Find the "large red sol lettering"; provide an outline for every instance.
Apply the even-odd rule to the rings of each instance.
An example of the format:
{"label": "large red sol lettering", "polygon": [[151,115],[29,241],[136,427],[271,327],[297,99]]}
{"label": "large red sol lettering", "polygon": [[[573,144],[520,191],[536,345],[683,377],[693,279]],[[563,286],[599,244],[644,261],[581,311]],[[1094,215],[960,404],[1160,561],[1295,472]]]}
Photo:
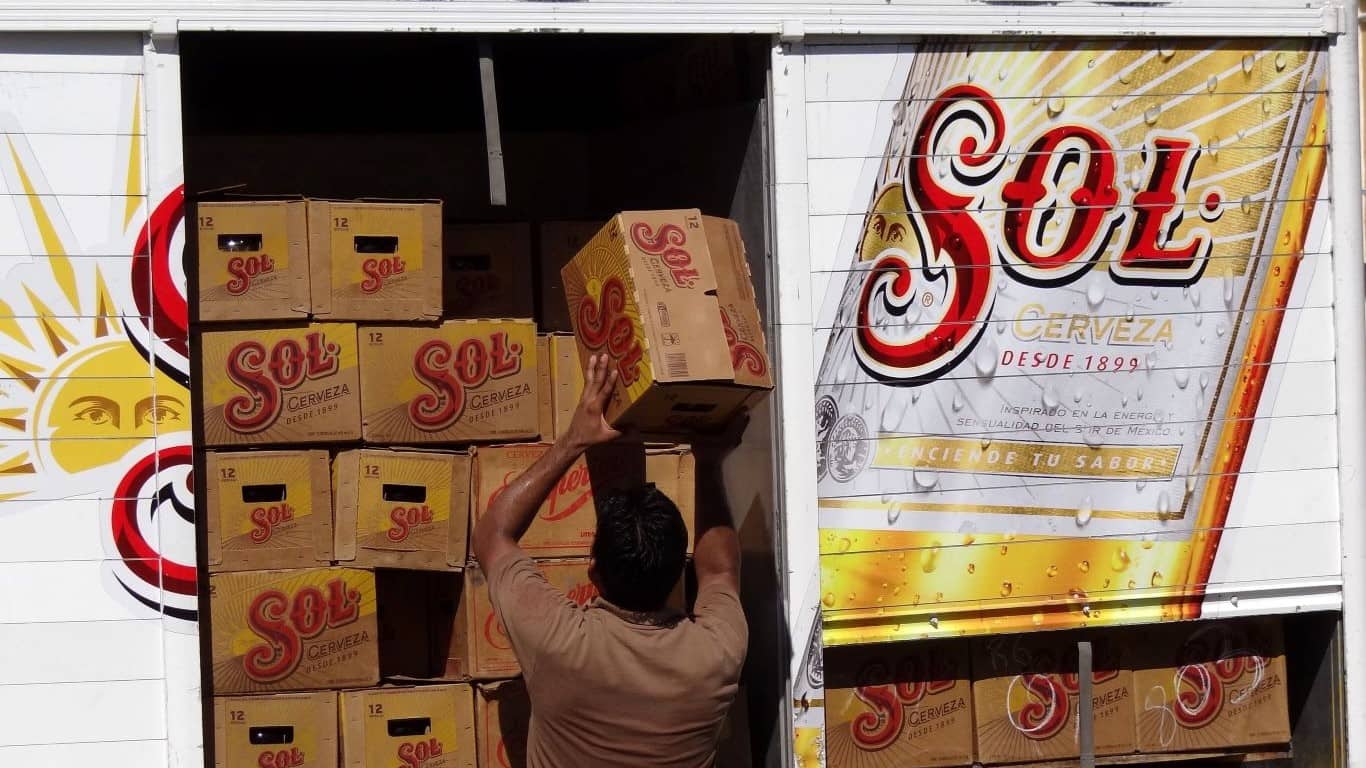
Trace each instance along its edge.
{"label": "large red sol lettering", "polygon": [[[675,224],[664,224],[656,230],[644,222],[635,222],[630,229],[630,235],[633,243],[643,252],[649,255],[657,256],[668,270],[673,281],[679,288],[693,288],[699,276],[698,270],[694,267],[691,253],[684,247],[687,242],[687,233]],[[699,225],[689,218],[689,227],[694,228]]]}
{"label": "large red sol lettering", "polygon": [[[858,686],[853,693],[870,708],[858,714],[850,723],[851,736],[860,748],[869,751],[880,750],[896,742],[905,726],[905,710],[921,703],[926,696],[946,692],[954,687],[951,670],[947,665],[919,657],[908,657],[897,661],[897,679],[914,682],[883,683]],[[886,680],[889,675],[889,667],[884,661],[875,661],[865,665],[859,676],[865,680]]]}
{"label": "large red sol lettering", "polygon": [[275,263],[272,257],[267,254],[244,256],[234,256],[227,261],[227,270],[231,278],[224,287],[230,295],[239,296],[246,293],[250,288],[253,278],[259,275],[274,272],[275,268]]}
{"label": "large red sol lettering", "polygon": [[1227,688],[1235,683],[1245,674],[1260,676],[1265,671],[1266,659],[1257,656],[1247,655],[1226,658],[1211,662],[1185,665],[1177,669],[1174,676],[1175,694],[1173,713],[1178,723],[1184,727],[1194,729],[1203,727],[1216,719],[1227,700]]}
{"label": "large red sol lettering", "polygon": [[257,433],[270,427],[280,415],[284,392],[295,389],[305,381],[324,378],[333,374],[339,369],[340,345],[327,341],[324,332],[307,333],[303,345],[296,339],[282,339],[268,351],[258,340],[238,343],[228,354],[226,375],[228,379],[247,394],[234,396],[225,403],[223,416],[229,427],[242,434]]}
{"label": "large red sol lettering", "polygon": [[434,515],[429,505],[423,504],[419,506],[395,506],[390,513],[391,526],[385,534],[390,541],[397,543],[406,540],[414,528],[424,525],[431,525],[434,521]]}
{"label": "large red sol lettering", "polygon": [[643,351],[635,335],[634,323],[625,312],[625,287],[618,277],[610,277],[603,283],[600,300],[596,301],[586,295],[579,304],[577,332],[580,340],[590,349],[596,351],[604,349],[616,361],[620,379],[624,386],[632,386],[640,377],[640,363],[643,357]]}
{"label": "large red sol lettering", "polygon": [[409,403],[408,412],[411,422],[424,431],[440,431],[453,425],[465,411],[468,390],[481,386],[487,382],[515,375],[522,370],[523,345],[509,341],[507,333],[499,331],[490,334],[487,342],[480,338],[467,338],[454,349],[444,339],[433,339],[422,344],[414,355],[413,370],[415,376],[429,391],[417,396]]}
{"label": "large red sol lettering", "polygon": [[400,744],[397,750],[397,755],[401,763],[400,768],[421,768],[429,760],[444,754],[443,744],[437,739],[433,737],[417,742]]}
{"label": "large red sol lettering", "polygon": [[1023,689],[1026,703],[1017,711],[1011,711],[1009,715],[1012,725],[1023,735],[1033,740],[1044,741],[1057,736],[1067,724],[1070,712],[1070,701],[1066,688],[1056,675],[1030,673],[1021,675],[1012,681],[1012,687],[1018,683]]}
{"label": "large red sol lettering", "polygon": [[406,264],[401,257],[396,256],[390,257],[374,257],[365,259],[362,263],[361,268],[365,278],[361,283],[359,287],[362,293],[373,294],[381,289],[386,279],[404,273],[406,269]]}
{"label": "large red sol lettering", "polygon": [[278,589],[265,590],[255,597],[248,608],[247,623],[252,632],[265,641],[249,649],[242,660],[244,670],[252,680],[263,683],[277,682],[291,674],[299,664],[304,641],[316,637],[325,630],[350,624],[359,618],[361,593],[357,590],[349,588],[342,578],[334,578],[323,587],[305,586],[291,596]]}
{"label": "large red sol lettering", "polygon": [[258,544],[263,544],[269,541],[277,527],[294,520],[294,508],[289,503],[284,503],[265,507],[257,507],[250,512],[250,519],[253,524],[253,528],[249,535],[252,542]]}
{"label": "large red sol lettering", "polygon": [[[906,241],[921,243],[918,254],[894,247],[872,256],[857,299],[856,355],[864,369],[877,378],[915,384],[930,382],[954,366],[978,339],[992,313],[996,260],[1013,280],[1049,288],[1077,279],[1091,268],[1117,237],[1122,249],[1108,267],[1113,280],[1123,283],[1189,285],[1200,279],[1214,244],[1206,228],[1192,228],[1181,243],[1165,241],[1182,219],[1191,167],[1199,155],[1197,139],[1183,134],[1150,133],[1144,148],[1146,182],[1131,197],[1116,183],[1115,142],[1094,128],[1076,123],[1051,126],[1032,141],[1012,177],[1000,185],[999,201],[985,199],[1007,165],[1001,147],[1009,126],[993,94],[974,84],[947,87],[925,111],[906,159],[906,209],[917,236]],[[938,282],[944,296],[938,316],[907,327],[895,323],[913,307],[929,282]],[[1073,189],[1059,188],[1055,182],[1070,165],[1082,169]],[[988,231],[983,209],[1003,210],[998,231]],[[1043,230],[1050,221],[1062,223],[1062,237],[1045,240]],[[1217,210],[1221,200],[1212,192],[1202,203],[1207,210]]]}
{"label": "large red sol lettering", "polygon": [[305,765],[305,753],[297,748],[291,748],[286,750],[262,752],[258,757],[258,768],[298,768]]}

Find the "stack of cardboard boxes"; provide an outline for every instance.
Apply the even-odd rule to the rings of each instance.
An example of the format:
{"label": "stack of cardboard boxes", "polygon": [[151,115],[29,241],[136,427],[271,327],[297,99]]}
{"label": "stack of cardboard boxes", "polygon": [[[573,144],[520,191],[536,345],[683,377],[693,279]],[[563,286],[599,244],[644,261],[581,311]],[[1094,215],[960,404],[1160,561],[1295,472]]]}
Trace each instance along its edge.
{"label": "stack of cardboard boxes", "polygon": [[[1081,753],[1080,725],[1084,709],[1091,722],[1094,756],[1131,764],[1142,754],[1188,753],[1202,755],[1284,747],[1290,740],[1284,649],[1279,618],[1244,621],[1217,621],[1142,629],[1143,643],[1133,643],[1133,628],[1098,632],[1004,636],[832,649],[826,657],[826,757],[830,768],[894,765],[912,768],[982,765],[1076,765]],[[1082,702],[1078,663],[1079,640],[1092,643],[1090,702]]]}
{"label": "stack of cardboard boxes", "polygon": [[[733,223],[686,211],[621,214],[603,227],[553,222],[542,227],[542,325],[558,332],[538,336],[533,314],[530,228],[517,226],[443,227],[440,202],[277,200],[204,203],[198,205],[200,414],[205,456],[206,523],[218,766],[517,766],[528,709],[515,657],[493,613],[481,572],[469,559],[468,533],[509,481],[532,464],[567,427],[582,390],[582,364],[591,353],[608,352],[623,372],[610,414],[616,423],[676,441],[696,426],[720,424],[773,384],[742,246]],[[581,605],[596,597],[586,569],[595,527],[594,495],[617,485],[651,481],[673,498],[692,527],[693,457],[685,444],[608,445],[575,464],[556,486],[521,543],[550,579]],[[554,282],[562,267],[569,296]]]}

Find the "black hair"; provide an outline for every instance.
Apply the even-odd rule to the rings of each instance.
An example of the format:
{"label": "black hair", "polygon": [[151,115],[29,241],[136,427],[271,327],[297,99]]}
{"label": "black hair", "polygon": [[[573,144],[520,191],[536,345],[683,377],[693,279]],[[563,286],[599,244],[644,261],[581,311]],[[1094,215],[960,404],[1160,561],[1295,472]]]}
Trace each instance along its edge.
{"label": "black hair", "polygon": [[608,492],[595,501],[597,512],[597,532],[591,549],[600,590],[606,600],[623,609],[634,611],[654,611],[663,607],[680,579],[685,562],[688,533],[682,517],[676,504],[651,483],[626,490]]}

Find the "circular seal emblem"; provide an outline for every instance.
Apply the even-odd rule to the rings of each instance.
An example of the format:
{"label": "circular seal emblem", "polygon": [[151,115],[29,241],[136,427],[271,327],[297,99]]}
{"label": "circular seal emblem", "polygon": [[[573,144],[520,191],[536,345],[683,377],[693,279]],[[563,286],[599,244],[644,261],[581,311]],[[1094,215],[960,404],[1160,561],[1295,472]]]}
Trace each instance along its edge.
{"label": "circular seal emblem", "polygon": [[838,482],[843,483],[853,479],[865,469],[871,457],[871,448],[868,429],[862,417],[856,414],[847,414],[838,420],[826,439],[826,452],[830,476]]}
{"label": "circular seal emblem", "polygon": [[838,408],[833,397],[827,395],[822,397],[817,401],[815,415],[817,455],[817,481],[824,479],[828,470],[828,436],[838,416]]}

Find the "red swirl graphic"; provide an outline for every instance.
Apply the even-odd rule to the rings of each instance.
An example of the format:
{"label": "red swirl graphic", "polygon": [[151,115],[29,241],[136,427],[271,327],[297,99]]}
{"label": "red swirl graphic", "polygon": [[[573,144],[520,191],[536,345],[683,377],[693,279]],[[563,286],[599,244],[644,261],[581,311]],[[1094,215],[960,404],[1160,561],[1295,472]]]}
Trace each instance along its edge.
{"label": "red swirl graphic", "polygon": [[168,560],[150,543],[141,531],[138,519],[138,502],[152,495],[148,489],[155,481],[158,469],[192,462],[192,452],[190,446],[175,446],[150,453],[138,461],[122,478],[115,491],[111,514],[111,521],[114,543],[121,558],[132,574],[150,586],[183,595],[192,596],[196,594],[196,572],[193,564],[187,565]]}
{"label": "red swirl graphic", "polygon": [[183,287],[174,279],[171,264],[171,241],[177,228],[184,219],[184,189],[182,185],[177,187],[160,202],[151,215],[146,226],[139,231],[134,247],[131,272],[134,301],[153,338],[162,339],[165,344],[180,355],[188,355],[188,313],[187,302]]}

